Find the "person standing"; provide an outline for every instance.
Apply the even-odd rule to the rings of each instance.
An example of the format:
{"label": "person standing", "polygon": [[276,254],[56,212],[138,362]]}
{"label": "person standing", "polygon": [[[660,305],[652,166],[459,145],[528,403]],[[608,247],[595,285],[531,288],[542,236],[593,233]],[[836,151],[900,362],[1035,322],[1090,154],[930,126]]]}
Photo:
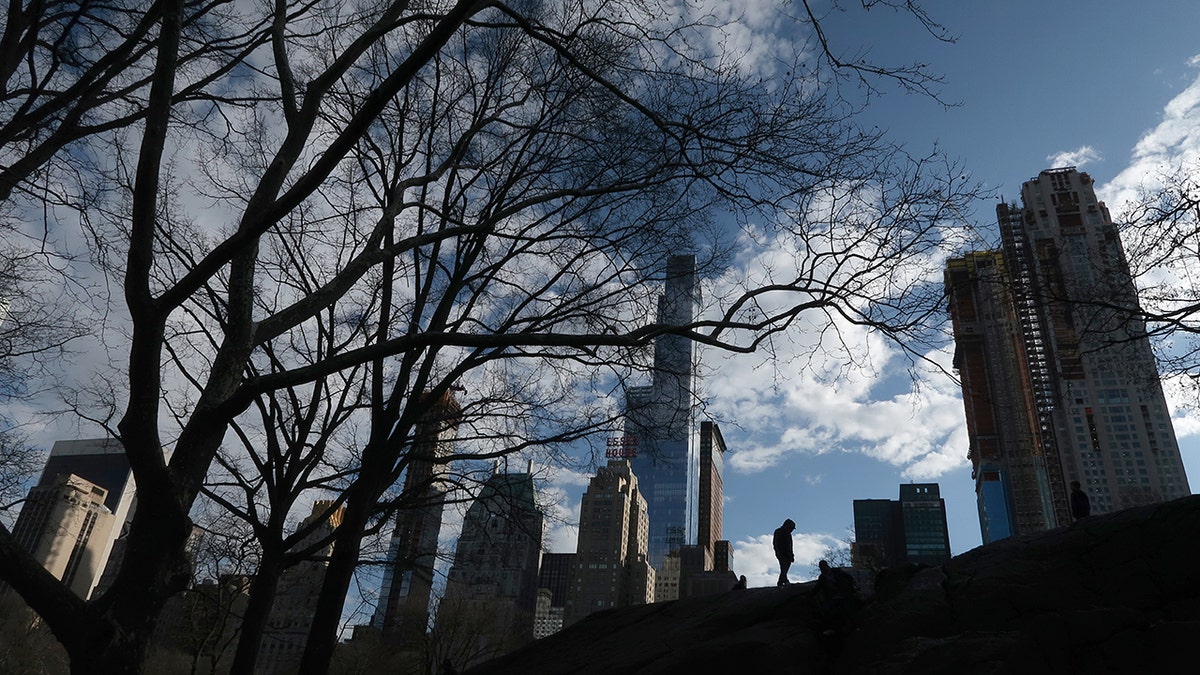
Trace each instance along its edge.
{"label": "person standing", "polygon": [[1074,521],[1078,521],[1090,515],[1090,500],[1087,494],[1082,490],[1080,481],[1072,481],[1070,484],[1071,491],[1070,496],[1070,504],[1071,514]]}
{"label": "person standing", "polygon": [[787,573],[791,564],[794,560],[793,545],[791,534],[795,528],[795,523],[790,519],[786,519],[782,525],[774,531],[773,544],[775,554],[780,566],[780,575],[777,586],[781,587],[789,584]]}

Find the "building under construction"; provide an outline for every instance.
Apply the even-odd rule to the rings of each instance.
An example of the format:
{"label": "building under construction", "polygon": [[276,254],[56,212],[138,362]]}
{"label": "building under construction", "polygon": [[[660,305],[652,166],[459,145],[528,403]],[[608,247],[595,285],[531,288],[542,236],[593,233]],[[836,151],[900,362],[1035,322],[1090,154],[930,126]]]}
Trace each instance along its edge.
{"label": "building under construction", "polygon": [[1137,297],[1117,231],[1103,202],[1097,201],[1090,176],[1073,168],[1047,170],[1022,185],[1022,204],[1001,204],[996,208],[1002,244],[1000,251],[973,252],[947,262],[945,281],[956,346],[955,365],[961,378],[983,542],[1069,524],[1068,483],[1078,480],[1090,497],[1094,514],[1190,494],[1151,348],[1138,313]]}

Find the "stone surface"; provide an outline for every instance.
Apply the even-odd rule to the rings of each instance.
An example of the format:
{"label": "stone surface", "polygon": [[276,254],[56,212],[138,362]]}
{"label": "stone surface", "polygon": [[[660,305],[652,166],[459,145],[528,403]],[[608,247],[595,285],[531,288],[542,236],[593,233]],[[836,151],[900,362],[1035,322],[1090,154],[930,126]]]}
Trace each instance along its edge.
{"label": "stone surface", "polygon": [[725,594],[596,613],[570,628],[475,669],[471,673],[771,673],[1109,673],[1200,673],[1195,646],[1200,636],[1200,495],[1088,519],[1071,527],[1009,539],[969,551],[940,567],[888,569],[876,580],[876,592],[859,611],[852,630],[841,639],[827,634],[812,595],[814,584],[730,591]]}

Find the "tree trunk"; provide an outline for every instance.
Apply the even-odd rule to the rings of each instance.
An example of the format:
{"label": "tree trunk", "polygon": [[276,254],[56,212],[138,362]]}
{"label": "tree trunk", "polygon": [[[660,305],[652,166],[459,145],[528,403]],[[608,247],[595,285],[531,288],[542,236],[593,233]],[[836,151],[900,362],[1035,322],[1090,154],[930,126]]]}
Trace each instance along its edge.
{"label": "tree trunk", "polygon": [[281,563],[281,556],[275,554],[268,556],[264,551],[264,556],[252,582],[247,605],[242,619],[238,643],[230,670],[231,675],[252,675],[255,669],[264,631],[267,625],[276,595],[282,570]]}
{"label": "tree trunk", "polygon": [[[337,641],[343,607],[358,564],[363,534],[376,498],[347,499],[346,512],[339,527],[321,589],[299,672],[300,675],[324,675],[328,671]],[[377,497],[379,492],[371,490],[372,496]]]}

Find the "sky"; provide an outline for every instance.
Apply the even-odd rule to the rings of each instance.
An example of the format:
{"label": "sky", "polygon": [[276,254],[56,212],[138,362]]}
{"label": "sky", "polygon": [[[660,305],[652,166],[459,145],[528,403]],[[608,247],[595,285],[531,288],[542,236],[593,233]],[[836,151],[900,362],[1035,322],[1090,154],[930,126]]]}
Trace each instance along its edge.
{"label": "sky", "polygon": [[[944,26],[954,42],[935,41],[910,18],[877,4],[864,14],[856,0],[842,0],[849,11],[830,10],[823,25],[833,48],[886,64],[922,63],[945,79],[937,100],[885,87],[861,117],[862,124],[879,128],[917,155],[939,147],[993,194],[976,207],[971,224],[994,234],[994,207],[997,201],[1018,199],[1020,184],[1048,168],[1073,165],[1095,177],[1098,192],[1119,219],[1121,205],[1152,172],[1200,155],[1200,3],[1193,0],[1091,1],[1006,0],[1002,2],[923,1],[930,18]],[[778,573],[770,544],[771,532],[789,517],[797,523],[792,580],[815,577],[815,563],[828,548],[844,547],[853,521],[853,499],[897,499],[901,482],[937,482],[946,503],[952,553],[962,553],[981,544],[960,390],[952,379],[932,366],[910,373],[908,361],[876,336],[849,330],[843,336],[871,346],[872,357],[864,369],[831,360],[803,369],[782,352],[780,360],[702,352],[705,413],[717,419],[729,448],[724,477],[724,537],[733,543],[735,572],[746,575],[750,586],[772,585]],[[782,11],[794,11],[795,4],[781,0],[697,0],[693,3],[737,21],[728,33],[728,44],[746,54],[747,68],[757,67],[788,48],[790,36],[778,34]],[[548,552],[574,551],[579,504],[589,475],[559,471],[541,496],[555,515],[545,541]],[[1173,399],[1178,437],[1192,487],[1200,485],[1200,415]],[[48,449],[55,438],[96,436],[94,428],[49,426],[31,439]],[[927,355],[950,371],[949,348]],[[450,514],[442,542],[451,545],[456,517]]]}
{"label": "sky", "polygon": [[[949,107],[925,97],[892,90],[875,99],[862,118],[917,154],[938,146],[994,195],[978,204],[972,223],[995,236],[994,207],[1001,200],[1019,200],[1020,185],[1044,169],[1073,165],[1095,178],[1098,193],[1118,219],[1121,205],[1157,169],[1200,156],[1200,40],[1194,36],[1200,21],[1200,2],[1152,0],[1144,2],[940,1],[923,3],[932,19],[945,26],[954,43],[934,41],[913,21],[879,6],[868,12],[831,13],[825,27],[830,41],[884,63],[922,62],[945,79],[938,95]],[[815,577],[815,563],[827,550],[844,546],[853,525],[853,499],[897,499],[901,482],[937,482],[945,500],[952,553],[959,554],[981,544],[960,389],[947,375],[927,367],[913,380],[899,355],[877,344],[869,373],[838,371],[840,378],[818,378],[785,361],[769,364],[758,358],[704,353],[706,412],[717,417],[729,449],[724,477],[724,537],[734,543],[734,572],[747,575],[750,587],[772,585],[779,572],[770,545],[771,533],[787,517],[796,521],[793,581]],[[1192,488],[1200,484],[1200,419],[1173,399],[1176,429]],[[576,517],[587,476],[577,475],[560,479],[553,493],[564,500],[559,514]],[[744,20],[754,30],[770,32],[773,3],[748,3]],[[575,528],[555,524],[547,541],[550,551],[573,551]],[[950,353],[930,354],[949,371]]]}

